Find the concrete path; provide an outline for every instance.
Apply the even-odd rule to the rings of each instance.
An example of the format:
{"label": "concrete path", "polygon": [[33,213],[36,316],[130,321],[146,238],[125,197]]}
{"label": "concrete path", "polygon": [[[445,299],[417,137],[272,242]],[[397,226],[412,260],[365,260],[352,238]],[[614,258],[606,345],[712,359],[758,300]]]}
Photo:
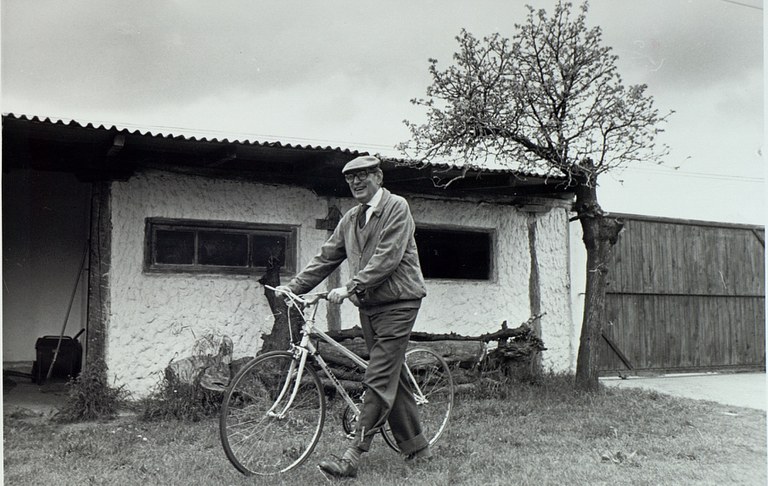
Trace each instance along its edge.
{"label": "concrete path", "polygon": [[766,411],[766,406],[768,399],[765,373],[705,373],[701,374],[674,374],[649,377],[639,376],[631,376],[626,379],[609,377],[601,378],[601,382],[608,386],[620,388],[643,388],[674,396],[711,401],[733,406],[751,408]]}

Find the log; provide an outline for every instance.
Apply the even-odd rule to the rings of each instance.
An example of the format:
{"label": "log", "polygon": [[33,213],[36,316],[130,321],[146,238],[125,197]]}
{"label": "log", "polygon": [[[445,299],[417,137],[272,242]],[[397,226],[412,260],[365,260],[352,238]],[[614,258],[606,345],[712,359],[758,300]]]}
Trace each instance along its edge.
{"label": "log", "polygon": [[[319,353],[329,364],[333,364],[347,366],[356,366],[353,362],[339,351],[330,345],[322,341],[316,344]],[[369,354],[363,338],[361,336],[356,338],[346,339],[343,343],[339,343],[343,346],[356,354],[360,357],[365,360],[369,359]]]}
{"label": "log", "polygon": [[[354,395],[363,392],[363,385],[362,381],[339,380],[342,386],[348,394]],[[322,376],[321,382],[326,393],[329,394],[334,393],[335,387],[333,383],[328,379]]]}
{"label": "log", "polygon": [[[479,341],[448,341],[418,342],[410,341],[407,349],[424,348],[432,350],[444,358],[449,365],[465,363],[477,363],[484,353],[484,344]],[[347,367],[355,365],[338,350],[324,342],[320,342],[317,346],[318,352],[328,363],[334,367],[339,365]],[[370,357],[364,340],[359,337],[341,342],[342,346],[352,351],[366,361]]]}
{"label": "log", "polygon": [[[496,340],[502,340],[519,337],[525,335],[530,332],[530,327],[533,322],[542,317],[546,313],[542,313],[532,316],[518,327],[513,329],[507,328],[507,321],[502,322],[500,330],[491,333],[487,333],[477,336],[466,336],[455,333],[448,333],[438,334],[422,332],[411,332],[410,341],[420,342],[441,341],[473,341],[488,342]],[[359,338],[363,337],[362,330],[358,325],[352,328],[338,331],[330,331],[326,333],[336,341]]]}

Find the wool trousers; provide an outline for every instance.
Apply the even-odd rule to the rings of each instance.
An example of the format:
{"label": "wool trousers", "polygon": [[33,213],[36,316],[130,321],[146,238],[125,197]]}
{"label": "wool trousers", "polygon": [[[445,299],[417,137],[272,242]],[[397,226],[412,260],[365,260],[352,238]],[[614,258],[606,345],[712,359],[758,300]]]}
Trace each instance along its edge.
{"label": "wool trousers", "polygon": [[364,380],[365,392],[361,413],[357,425],[356,438],[357,446],[364,451],[368,451],[374,436],[388,422],[394,437],[402,453],[410,454],[426,447],[429,443],[422,433],[416,402],[402,366],[410,336],[419,308],[396,308],[370,315],[360,314],[361,325],[370,357]]}

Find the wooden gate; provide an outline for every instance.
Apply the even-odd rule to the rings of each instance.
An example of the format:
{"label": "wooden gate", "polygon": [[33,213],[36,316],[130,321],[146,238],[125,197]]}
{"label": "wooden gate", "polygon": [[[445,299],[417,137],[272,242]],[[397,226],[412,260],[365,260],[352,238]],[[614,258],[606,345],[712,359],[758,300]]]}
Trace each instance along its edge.
{"label": "wooden gate", "polygon": [[765,303],[764,228],[759,226],[736,225],[622,215],[626,226],[614,250],[609,276],[607,300],[607,323],[601,348],[600,372],[628,371],[628,364],[636,371],[684,371],[738,368],[765,368]]}

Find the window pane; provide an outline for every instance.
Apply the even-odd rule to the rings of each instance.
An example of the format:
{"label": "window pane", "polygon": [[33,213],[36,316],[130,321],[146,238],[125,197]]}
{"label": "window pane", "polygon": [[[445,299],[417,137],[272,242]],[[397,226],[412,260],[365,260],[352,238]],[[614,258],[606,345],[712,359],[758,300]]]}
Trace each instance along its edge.
{"label": "window pane", "polygon": [[480,232],[443,230],[431,230],[417,229],[415,236],[419,253],[420,262],[425,278],[470,279],[486,280],[490,278],[491,260],[491,237],[490,233]]}
{"label": "window pane", "polygon": [[228,233],[213,231],[198,231],[198,264],[203,265],[228,266],[243,267],[247,265],[247,235],[240,233]]}
{"label": "window pane", "polygon": [[281,267],[286,266],[285,255],[287,254],[288,242],[287,236],[280,235],[254,234],[252,237],[253,248],[251,265],[255,267],[266,267],[270,257],[277,259]]}
{"label": "window pane", "polygon": [[155,255],[156,263],[161,264],[194,264],[194,233],[187,231],[161,230],[157,230],[155,234],[155,245],[156,251]]}

